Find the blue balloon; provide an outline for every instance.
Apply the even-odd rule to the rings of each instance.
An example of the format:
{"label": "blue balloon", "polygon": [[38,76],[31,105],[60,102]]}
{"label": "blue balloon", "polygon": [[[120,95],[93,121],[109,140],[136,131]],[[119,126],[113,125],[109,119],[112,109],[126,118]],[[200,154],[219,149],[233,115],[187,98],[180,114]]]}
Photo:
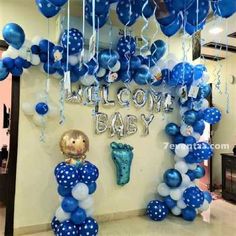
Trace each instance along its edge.
{"label": "blue balloon", "polygon": [[62,167],[68,165],[64,162],[59,163],[55,168],[54,173],[55,177],[56,176]]}
{"label": "blue balloon", "polygon": [[197,187],[196,186],[194,187],[190,187],[185,190],[183,194],[183,200],[186,205],[193,208],[198,208],[203,204],[204,200],[204,195],[202,191]]}
{"label": "blue balloon", "polygon": [[78,206],[78,202],[75,198],[71,197],[65,197],[62,202],[61,205],[62,209],[66,212],[71,212],[75,211]]}
{"label": "blue balloon", "polygon": [[196,178],[199,179],[205,176],[205,168],[202,166],[198,165],[196,169],[194,170]]}
{"label": "blue balloon", "polygon": [[7,78],[8,74],[9,74],[9,72],[7,68],[4,64],[2,60],[0,58],[0,81],[1,81]]}
{"label": "blue balloon", "polygon": [[40,49],[38,45],[32,45],[31,50],[32,54],[34,54],[39,55],[40,53]]}
{"label": "blue balloon", "polygon": [[66,187],[59,185],[57,190],[58,190],[59,195],[63,196],[61,197],[66,197],[71,196],[71,189],[72,188]]}
{"label": "blue balloon", "polygon": [[79,232],[77,226],[74,224],[69,220],[62,222],[58,227],[57,226],[56,235],[64,236],[73,235],[79,235]]}
{"label": "blue balloon", "polygon": [[88,184],[88,185],[95,182],[99,176],[99,172],[97,167],[89,162],[87,161],[82,165],[80,166],[78,170],[80,174],[80,176],[79,181],[83,183]]}
{"label": "blue balloon", "polygon": [[212,90],[211,91],[211,87],[210,84],[201,84],[199,88],[198,97],[199,98],[206,98],[210,95]]}
{"label": "blue balloon", "polygon": [[148,84],[152,82],[152,76],[148,67],[144,66],[140,67],[136,72],[134,77],[134,81],[139,85],[144,85]]}
{"label": "blue balloon", "polygon": [[169,123],[165,128],[165,132],[169,135],[174,136],[178,135],[180,132],[180,127],[174,123]]}
{"label": "blue balloon", "polygon": [[23,29],[17,24],[13,23],[8,23],[10,24],[5,25],[2,32],[3,37],[6,42],[11,46],[16,49],[20,49],[24,43],[25,41],[25,34]]}
{"label": "blue balloon", "polygon": [[125,71],[121,71],[121,69],[118,74],[118,78],[123,82],[126,83],[130,83],[132,81],[131,72],[126,70]]}
{"label": "blue balloon", "polygon": [[147,214],[151,220],[152,219],[154,221],[160,221],[164,220],[167,216],[169,212],[168,208],[165,203],[157,200],[154,200],[150,202],[147,207]]}
{"label": "blue balloon", "polygon": [[193,125],[197,120],[196,112],[192,110],[188,110],[190,111],[186,111],[183,115],[183,121],[188,125]]}
{"label": "blue balloon", "polygon": [[211,6],[214,13],[224,18],[227,18],[233,15],[236,11],[236,2],[232,0],[214,0],[216,1],[211,1]]}
{"label": "blue balloon", "polygon": [[173,141],[174,144],[184,143],[185,137],[179,134],[179,135],[174,136]]}
{"label": "blue balloon", "polygon": [[201,135],[202,135],[205,129],[205,124],[203,120],[199,120],[195,122],[193,126],[194,132],[196,132],[200,134]]}
{"label": "blue balloon", "polygon": [[206,71],[206,67],[204,65],[198,64],[200,65],[196,65],[194,68],[194,80],[198,80],[198,79],[202,78],[204,70],[205,71]]}
{"label": "blue balloon", "polygon": [[88,185],[89,190],[89,194],[92,194],[96,191],[97,187],[97,186],[96,182],[94,182]]}
{"label": "blue balloon", "polygon": [[133,6],[130,2],[127,2],[126,0],[122,0],[118,2],[116,10],[118,17],[122,24],[128,26],[132,26],[136,21],[139,16],[139,14],[134,11]]}
{"label": "blue balloon", "polygon": [[212,201],[213,200],[212,197],[211,193],[207,191],[202,192],[204,193],[204,199],[205,199],[208,201],[209,205]]}
{"label": "blue balloon", "polygon": [[7,58],[3,58],[2,61],[3,65],[9,70],[10,70],[15,66],[15,62],[14,59],[13,59],[9,57],[5,57]]}
{"label": "blue balloon", "polygon": [[[98,16],[103,15],[105,14],[103,13],[108,14],[110,6],[109,0],[98,0],[100,1],[95,1],[95,15]],[[93,11],[91,10],[93,9],[92,2],[91,0],[86,0],[86,4],[89,8],[90,15]]]}
{"label": "blue balloon", "polygon": [[57,171],[55,172],[56,176],[56,179],[59,185],[61,185],[65,187],[71,187],[71,188],[75,186],[79,181],[79,175],[78,171],[75,166],[72,166],[67,164],[59,167]]}
{"label": "blue balloon", "polygon": [[182,1],[178,0],[164,0],[165,4],[166,4],[168,9],[170,10],[174,10],[174,11],[178,12],[188,9],[194,2],[194,0],[180,0]]}
{"label": "blue balloon", "polygon": [[123,56],[119,58],[121,59],[120,60],[121,66],[120,71],[127,71],[129,69],[129,65],[130,63],[129,59]]}
{"label": "blue balloon", "polygon": [[181,211],[183,219],[187,221],[193,221],[196,217],[197,213],[196,215],[196,210],[194,208],[190,207],[185,207],[187,208],[182,209],[182,213]]}
{"label": "blue balloon", "polygon": [[193,153],[189,153],[185,158],[184,156],[184,161],[185,159],[186,163],[191,164],[196,163],[196,159]]}
{"label": "blue balloon", "polygon": [[26,60],[24,60],[23,64],[23,68],[27,69],[32,66],[31,62],[30,62]]}
{"label": "blue balloon", "polygon": [[169,169],[164,173],[163,177],[164,181],[166,184],[167,185],[171,188],[176,188],[180,186],[182,182],[182,177],[179,171],[175,169]]}
{"label": "blue balloon", "polygon": [[185,137],[185,144],[190,145],[191,145],[197,142],[197,140],[192,136],[189,136]]}
{"label": "blue balloon", "polygon": [[208,123],[212,125],[216,124],[217,123],[221,120],[222,115],[220,111],[218,111],[220,110],[214,107],[210,107],[212,108],[208,108],[204,110],[204,120]]}
{"label": "blue balloon", "polygon": [[114,67],[118,61],[119,60],[119,56],[117,52],[113,50],[107,49],[103,49],[105,50],[100,51],[98,55],[98,61],[100,66],[106,69],[109,69]]}
{"label": "blue balloon", "polygon": [[186,174],[186,176],[187,174],[191,181],[192,181],[196,179],[195,172],[192,170],[188,170]]}
{"label": "blue balloon", "polygon": [[74,224],[79,225],[81,224],[85,221],[86,217],[86,213],[84,209],[78,207],[75,211],[71,213],[71,220]]}
{"label": "blue balloon", "polygon": [[[193,4],[188,8],[186,12],[187,12],[187,22],[192,25],[195,26],[199,25],[201,23],[206,20],[207,17],[209,12],[210,7],[209,0],[194,0]],[[197,8],[198,5],[198,10]]]}
{"label": "blue balloon", "polygon": [[45,17],[49,18],[53,17],[58,14],[61,9],[59,6],[56,6],[48,1],[49,0],[36,0],[36,4],[38,8],[38,9]]}
{"label": "blue balloon", "polygon": [[156,18],[156,19],[160,25],[164,26],[168,26],[169,25],[175,21],[177,16],[175,13],[171,12],[170,11],[169,15],[161,18]]}
{"label": "blue balloon", "polygon": [[197,144],[197,145],[193,147],[193,154],[196,160],[196,163],[200,163],[205,160],[209,160],[213,155],[213,150],[210,144],[209,144],[205,142],[200,142],[198,143]]}
{"label": "blue balloon", "polygon": [[38,102],[40,103],[37,103],[35,107],[35,111],[40,115],[42,115],[42,116],[47,114],[49,110],[49,108],[47,104],[43,102]]}
{"label": "blue balloon", "polygon": [[200,23],[196,26],[194,26],[190,24],[187,22],[186,21],[185,27],[185,31],[190,35],[192,35],[198,31],[203,30],[204,27],[206,23],[206,21],[204,21]]}
{"label": "blue balloon", "polygon": [[190,64],[186,62],[183,62],[178,64],[173,68],[172,72],[172,76],[171,80],[175,81],[176,82],[180,85],[188,85],[192,84],[193,78],[193,66]]}
{"label": "blue balloon", "polygon": [[81,78],[79,74],[81,72],[79,70],[81,69],[77,66],[73,66],[72,68],[71,66],[70,73],[70,77],[71,83],[75,83],[78,82],[80,78]]}
{"label": "blue balloon", "polygon": [[65,50],[66,51],[67,49],[67,47],[68,39],[70,43],[69,46],[69,55],[72,55],[80,53],[82,50],[84,45],[84,41],[82,33],[77,29],[73,28],[72,27],[69,31],[69,39],[66,37],[68,37],[68,30],[65,30],[63,34],[62,35],[61,40],[61,44]]}
{"label": "blue balloon", "polygon": [[51,225],[52,231],[53,229],[54,234],[56,234],[57,230],[57,229],[61,223],[60,223],[59,219],[58,221],[56,217],[55,216],[52,220]]}
{"label": "blue balloon", "polygon": [[48,74],[54,74],[56,72],[56,68],[53,67],[53,63],[52,65],[50,62],[48,62],[44,64],[43,67],[44,71]]}
{"label": "blue balloon", "polygon": [[84,222],[78,226],[79,234],[80,235],[97,235],[98,233],[99,227],[97,223],[93,218],[89,217],[87,218],[86,218]]}
{"label": "blue balloon", "polygon": [[61,7],[62,6],[67,3],[68,0],[49,0],[53,5]]}
{"label": "blue balloon", "polygon": [[12,76],[19,77],[21,76],[23,72],[23,68],[20,68],[16,66],[14,66],[10,71],[12,75]]}
{"label": "blue balloon", "polygon": [[48,56],[48,52],[52,51],[54,49],[55,45],[51,42],[45,39],[44,39],[40,41],[39,44],[40,54],[44,53],[44,55],[45,53],[47,58]]}
{"label": "blue balloon", "polygon": [[[88,68],[88,74],[91,75],[95,75],[97,72],[99,68],[98,64],[95,58],[93,58],[88,62],[86,64]],[[111,62],[108,63],[111,64]]]}
{"label": "blue balloon", "polygon": [[166,204],[169,209],[170,209],[174,208],[177,204],[175,200],[174,200],[169,196],[168,196],[163,199],[165,204]]}
{"label": "blue balloon", "polygon": [[135,54],[136,48],[136,44],[135,39],[131,36],[124,36],[120,38],[117,44],[117,53],[118,51],[119,55],[124,56],[131,56]]}
{"label": "blue balloon", "polygon": [[138,13],[140,16],[144,16],[145,18],[149,18],[154,14],[155,6],[154,2],[151,0],[149,0],[147,3],[147,0],[134,0],[132,3],[133,8],[132,8],[134,12]]}
{"label": "blue balloon", "polygon": [[130,60],[130,69],[132,70],[136,70],[140,67],[142,63],[141,64],[141,59],[137,56],[132,56]]}
{"label": "blue balloon", "polygon": [[152,59],[156,61],[156,62],[161,58],[163,57],[167,49],[166,43],[162,40],[157,40],[151,45],[150,52],[151,50]]}
{"label": "blue balloon", "polygon": [[183,22],[183,18],[181,14],[178,14],[174,21],[170,24],[166,26],[164,25],[160,25],[161,29],[162,33],[168,37],[170,37],[174,35],[181,29]]}

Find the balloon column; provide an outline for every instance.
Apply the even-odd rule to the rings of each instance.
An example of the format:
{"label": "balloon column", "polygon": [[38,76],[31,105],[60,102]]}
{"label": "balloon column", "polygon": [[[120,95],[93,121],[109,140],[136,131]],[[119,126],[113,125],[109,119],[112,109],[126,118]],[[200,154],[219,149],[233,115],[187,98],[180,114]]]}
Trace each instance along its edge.
{"label": "balloon column", "polygon": [[201,163],[205,160],[209,160],[213,155],[213,150],[210,144],[206,142],[200,142],[199,140],[204,131],[206,122],[212,125],[218,123],[221,119],[221,113],[216,107],[208,107],[207,97],[211,94],[211,86],[205,82],[208,78],[205,66],[199,65],[194,67],[188,63],[180,63],[175,66],[171,72],[172,76],[170,80],[173,84],[177,85],[177,93],[179,97],[181,124],[170,123],[166,125],[165,130],[166,134],[173,140],[170,146],[171,151],[175,154],[174,159],[176,162],[175,167],[164,172],[163,177],[164,182],[159,185],[157,191],[161,198],[162,196],[162,201],[151,201],[147,209],[147,213],[150,218],[154,220],[163,220],[169,211],[173,214],[177,216],[181,215],[186,221],[193,221],[198,213],[207,210],[212,199],[210,193],[202,191],[197,186],[195,180],[202,178],[205,174],[205,170]]}
{"label": "balloon column", "polygon": [[99,175],[99,172],[96,166],[85,160],[86,156],[85,155],[89,148],[89,141],[87,136],[83,132],[76,130],[71,130],[64,133],[60,141],[61,152],[66,156],[65,162],[58,164],[54,171],[58,186],[58,192],[61,198],[61,202],[60,206],[57,210],[51,224],[53,230],[55,234],[64,236],[71,235],[98,235],[98,225],[95,219],[92,218],[93,212],[93,200],[92,195],[97,189],[96,181]]}

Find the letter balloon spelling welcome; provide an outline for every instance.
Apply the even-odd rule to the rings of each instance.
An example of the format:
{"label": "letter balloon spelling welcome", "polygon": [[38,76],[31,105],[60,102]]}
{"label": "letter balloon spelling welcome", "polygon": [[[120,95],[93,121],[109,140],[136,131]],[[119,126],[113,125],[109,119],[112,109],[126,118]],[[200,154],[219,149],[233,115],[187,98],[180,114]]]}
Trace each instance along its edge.
{"label": "letter balloon spelling welcome", "polygon": [[98,234],[98,223],[92,218],[93,212],[93,200],[92,195],[96,190],[96,181],[99,175],[99,172],[96,166],[87,161],[85,161],[86,155],[85,155],[89,148],[89,141],[87,136],[83,132],[76,130],[69,130],[63,134],[60,143],[61,152],[66,156],[66,161],[57,165],[54,172],[58,185],[58,193],[62,198],[60,207],[57,210],[51,224],[53,230],[56,236],[60,236],[77,235],[82,236],[89,235],[94,236]]}

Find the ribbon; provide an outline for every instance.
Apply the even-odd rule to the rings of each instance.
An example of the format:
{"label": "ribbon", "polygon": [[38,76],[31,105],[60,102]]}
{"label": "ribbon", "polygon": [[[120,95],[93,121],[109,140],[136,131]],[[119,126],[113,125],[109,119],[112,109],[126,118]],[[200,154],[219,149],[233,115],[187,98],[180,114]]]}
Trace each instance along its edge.
{"label": "ribbon", "polygon": [[149,43],[147,37],[145,37],[145,34],[144,34],[147,29],[148,29],[149,23],[148,19],[145,17],[144,12],[146,6],[148,5],[149,1],[150,0],[146,0],[146,1],[143,6],[142,9],[142,16],[145,22],[145,23],[141,31],[141,37],[144,43],[142,47],[140,49],[140,53],[142,56],[146,56],[146,52],[148,51],[149,47]]}

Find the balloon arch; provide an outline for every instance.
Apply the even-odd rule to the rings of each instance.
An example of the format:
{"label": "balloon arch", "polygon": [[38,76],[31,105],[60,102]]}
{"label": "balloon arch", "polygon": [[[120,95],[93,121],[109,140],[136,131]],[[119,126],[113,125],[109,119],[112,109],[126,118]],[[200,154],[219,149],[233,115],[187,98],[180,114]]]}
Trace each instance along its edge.
{"label": "balloon arch", "polygon": [[[194,220],[197,214],[207,209],[212,199],[210,193],[201,191],[196,185],[196,180],[204,176],[205,172],[201,164],[205,160],[209,160],[213,154],[212,146],[205,142],[198,142],[204,131],[206,122],[213,125],[220,121],[221,113],[216,107],[209,107],[207,98],[211,93],[211,88],[208,82],[209,77],[205,65],[193,65],[185,60],[181,63],[170,57],[164,64],[162,58],[167,50],[166,42],[158,39],[150,45],[149,55],[138,55],[134,38],[126,33],[119,40],[116,50],[110,48],[99,51],[94,50],[92,54],[86,60],[84,53],[84,41],[83,34],[77,29],[68,27],[62,35],[59,46],[45,39],[37,37],[31,41],[27,40],[23,29],[15,23],[8,23],[3,30],[3,37],[9,45],[9,49],[3,53],[3,57],[0,61],[0,80],[4,80],[10,72],[13,76],[20,76],[25,69],[42,64],[44,72],[48,75],[55,75],[59,78],[62,85],[61,95],[63,100],[65,91],[63,86],[67,83],[80,83],[86,86],[109,84],[120,81],[127,85],[133,80],[138,86],[146,86],[153,91],[167,87],[172,89],[178,96],[181,120],[180,124],[168,123],[165,130],[172,140],[170,147],[174,155],[176,163],[173,169],[168,169],[163,176],[163,182],[158,187],[159,200],[153,200],[148,204],[147,213],[151,219],[157,221],[165,219],[169,212],[175,215],[181,215],[185,220],[190,221]],[[83,3],[86,21],[94,28],[96,33],[109,19],[110,5],[117,2],[116,11],[119,19],[126,28],[134,24],[140,16],[146,20],[154,14],[162,32],[170,38],[181,29],[190,36],[203,28],[211,8],[214,14],[219,17],[228,18],[236,12],[236,2],[229,0],[212,1],[206,0],[166,0],[162,2],[157,0],[131,0],[127,1],[121,0],[84,0]],[[56,235],[62,236],[67,235],[96,235],[98,231],[98,226],[95,220],[91,218],[92,212],[91,207],[92,201],[89,195],[95,192],[98,169],[89,162],[82,167],[78,167],[61,163],[55,169],[56,178],[59,185],[58,192],[63,198],[61,206],[57,211],[52,223],[52,228]],[[65,4],[71,1],[63,0],[35,0],[39,10],[45,17],[49,18],[58,14]],[[50,112],[50,108],[45,101],[35,104],[35,112],[42,118]],[[25,107],[24,111],[31,110]]]}

